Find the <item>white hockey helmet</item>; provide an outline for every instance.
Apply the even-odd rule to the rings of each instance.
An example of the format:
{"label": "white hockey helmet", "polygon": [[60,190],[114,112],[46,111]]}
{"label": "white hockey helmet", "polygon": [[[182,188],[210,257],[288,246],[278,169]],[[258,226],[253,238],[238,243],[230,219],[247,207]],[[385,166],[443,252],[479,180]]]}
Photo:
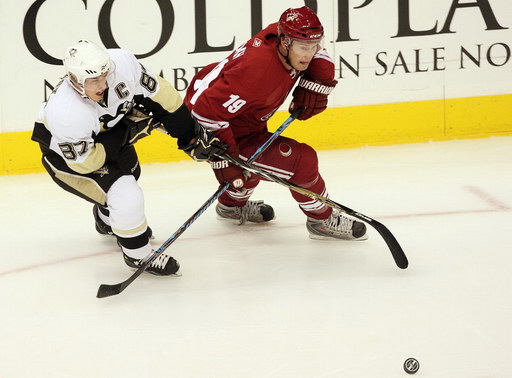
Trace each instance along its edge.
{"label": "white hockey helmet", "polygon": [[107,51],[95,43],[87,40],[81,40],[66,49],[63,60],[63,64],[67,74],[67,79],[71,84],[76,83],[80,86],[80,90],[74,86],[73,86],[83,97],[85,94],[84,84],[86,79],[97,77],[108,72],[113,68],[113,64]]}

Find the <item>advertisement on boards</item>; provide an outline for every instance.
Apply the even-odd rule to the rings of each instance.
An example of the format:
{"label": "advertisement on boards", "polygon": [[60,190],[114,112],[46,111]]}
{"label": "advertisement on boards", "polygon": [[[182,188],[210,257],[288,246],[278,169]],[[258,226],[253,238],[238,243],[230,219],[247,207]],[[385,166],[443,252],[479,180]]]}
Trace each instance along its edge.
{"label": "advertisement on boards", "polygon": [[23,0],[1,5],[1,28],[4,36],[0,75],[3,84],[0,90],[0,132],[30,130],[37,111],[63,75],[61,57],[65,47],[81,39],[90,39],[108,48],[124,48],[134,53],[147,68],[165,77],[182,93],[196,72],[203,66],[222,59],[269,23],[275,22],[286,8],[307,5],[318,14],[326,30],[324,45],[336,64],[336,78],[339,82],[330,99],[330,107],[338,107],[504,94],[510,93],[512,72],[512,4],[507,0],[343,0],[275,1],[251,0],[234,2],[226,0],[149,0],[141,1],[119,0]]}

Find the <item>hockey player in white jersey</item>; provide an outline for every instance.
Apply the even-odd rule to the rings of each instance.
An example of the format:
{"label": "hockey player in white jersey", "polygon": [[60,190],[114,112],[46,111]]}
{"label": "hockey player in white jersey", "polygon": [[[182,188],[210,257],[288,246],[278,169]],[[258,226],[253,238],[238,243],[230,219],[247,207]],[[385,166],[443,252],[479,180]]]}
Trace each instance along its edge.
{"label": "hockey player in white jersey", "polygon": [[[133,145],[137,140],[150,134],[155,126],[163,127],[168,134],[177,139],[178,147],[197,161],[208,160],[214,154],[223,153],[224,147],[217,138],[203,129],[193,121],[178,92],[163,78],[153,74],[139,63],[133,54],[121,49],[105,49],[90,41],[82,40],[66,49],[63,61],[66,74],[42,108],[36,121],[32,138],[40,144],[43,165],[54,181],[65,190],[94,204],[93,211],[97,231],[101,234],[115,235],[127,265],[135,269],[152,250],[150,239],[151,232],[145,217],[143,192],[137,182],[141,171],[137,155]],[[172,275],[179,271],[179,263],[169,255],[163,253],[145,270],[158,275]]]}

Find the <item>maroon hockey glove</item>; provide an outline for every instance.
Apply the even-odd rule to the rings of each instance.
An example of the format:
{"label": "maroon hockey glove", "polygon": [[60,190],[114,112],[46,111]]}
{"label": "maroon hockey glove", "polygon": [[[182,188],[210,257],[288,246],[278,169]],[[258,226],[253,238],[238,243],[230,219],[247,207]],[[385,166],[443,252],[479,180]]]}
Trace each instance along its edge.
{"label": "maroon hockey glove", "polygon": [[220,184],[224,184],[226,182],[230,183],[231,188],[242,192],[247,178],[243,169],[235,165],[231,164],[225,160],[220,160],[216,161],[210,161],[210,163],[217,179]]}
{"label": "maroon hockey glove", "polygon": [[299,120],[305,120],[323,111],[327,108],[328,96],[337,84],[336,80],[321,81],[323,82],[308,78],[305,74],[300,80],[293,92],[293,98],[289,110],[291,114],[300,107],[304,108],[302,112],[298,117]]}

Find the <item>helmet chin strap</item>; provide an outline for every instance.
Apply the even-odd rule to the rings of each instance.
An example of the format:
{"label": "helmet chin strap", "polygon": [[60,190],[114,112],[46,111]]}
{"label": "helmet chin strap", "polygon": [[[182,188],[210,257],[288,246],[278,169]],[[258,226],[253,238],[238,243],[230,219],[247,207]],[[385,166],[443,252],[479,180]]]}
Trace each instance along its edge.
{"label": "helmet chin strap", "polygon": [[104,102],[104,96],[103,99],[100,101],[96,101],[92,99],[86,94],[84,86],[72,80],[68,74],[67,78],[69,83],[75,91],[79,93],[82,98],[91,100],[92,101],[100,103]]}
{"label": "helmet chin strap", "polygon": [[85,89],[79,84],[73,81],[69,78],[68,77],[68,81],[73,89],[80,94],[82,98],[89,98],[85,93]]}
{"label": "helmet chin strap", "polygon": [[282,56],[286,63],[287,64],[293,69],[298,71],[293,65],[290,60],[289,57],[289,49],[288,44],[286,47],[287,55],[285,55],[281,52],[280,47],[280,42],[282,37],[278,37],[280,38],[277,41],[277,47],[278,53]]}

